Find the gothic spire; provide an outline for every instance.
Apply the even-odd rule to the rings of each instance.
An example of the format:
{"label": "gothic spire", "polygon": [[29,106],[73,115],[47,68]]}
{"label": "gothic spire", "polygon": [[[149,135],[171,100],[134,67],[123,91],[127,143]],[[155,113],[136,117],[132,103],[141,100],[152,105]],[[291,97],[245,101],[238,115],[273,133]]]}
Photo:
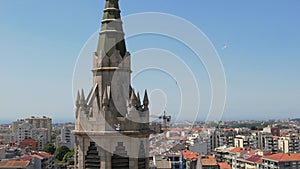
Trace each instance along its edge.
{"label": "gothic spire", "polygon": [[113,53],[115,51],[119,51],[122,57],[124,57],[126,53],[126,46],[124,38],[124,34],[122,24],[119,6],[119,0],[106,0],[106,3],[103,16],[102,23],[98,45],[97,53],[99,57],[101,51],[104,51],[109,58]]}

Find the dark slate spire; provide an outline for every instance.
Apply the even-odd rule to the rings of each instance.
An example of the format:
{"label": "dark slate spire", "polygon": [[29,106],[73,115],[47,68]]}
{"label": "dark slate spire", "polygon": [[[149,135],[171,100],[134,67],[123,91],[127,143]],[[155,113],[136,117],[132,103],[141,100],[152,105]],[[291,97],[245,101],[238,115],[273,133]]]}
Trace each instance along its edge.
{"label": "dark slate spire", "polygon": [[106,3],[103,16],[102,23],[98,45],[97,53],[98,57],[103,50],[109,58],[116,50],[119,51],[121,56],[124,57],[127,51],[126,48],[125,40],[124,39],[124,35],[121,18],[120,14],[121,12],[119,8],[119,0],[106,0]]}

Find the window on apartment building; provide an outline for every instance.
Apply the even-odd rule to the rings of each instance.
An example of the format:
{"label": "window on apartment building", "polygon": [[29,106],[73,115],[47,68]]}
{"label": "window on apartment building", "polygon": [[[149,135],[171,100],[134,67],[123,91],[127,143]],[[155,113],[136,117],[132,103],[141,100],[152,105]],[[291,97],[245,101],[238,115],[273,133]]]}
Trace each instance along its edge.
{"label": "window on apartment building", "polygon": [[285,166],[290,166],[290,163],[289,162],[285,162],[284,165]]}

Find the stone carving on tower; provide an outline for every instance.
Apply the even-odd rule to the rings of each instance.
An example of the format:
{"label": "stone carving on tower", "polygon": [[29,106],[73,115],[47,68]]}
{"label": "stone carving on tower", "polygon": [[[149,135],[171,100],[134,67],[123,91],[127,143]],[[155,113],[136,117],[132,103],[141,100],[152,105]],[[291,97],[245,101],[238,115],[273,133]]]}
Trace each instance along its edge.
{"label": "stone carving on tower", "polygon": [[149,168],[148,152],[149,152],[149,112],[148,107],[149,103],[147,91],[145,91],[143,100],[141,101],[139,93],[135,92],[131,85],[131,57],[126,47],[119,6],[119,0],[106,0],[106,2],[98,43],[97,50],[93,55],[93,66],[92,70],[93,76],[93,86],[90,92],[86,96],[83,90],[78,93],[76,104],[75,130],[72,132],[76,135],[75,152],[75,168],[80,169],[90,168],[115,169],[142,169]]}

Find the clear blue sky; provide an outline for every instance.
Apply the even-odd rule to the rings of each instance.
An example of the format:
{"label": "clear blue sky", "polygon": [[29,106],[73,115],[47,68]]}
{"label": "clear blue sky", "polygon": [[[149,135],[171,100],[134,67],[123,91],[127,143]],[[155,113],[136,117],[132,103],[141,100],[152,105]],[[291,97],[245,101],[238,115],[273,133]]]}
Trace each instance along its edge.
{"label": "clear blue sky", "polygon": [[[142,12],[163,12],[179,16],[193,23],[206,34],[216,48],[222,60],[227,78],[228,92],[224,119],[242,119],[291,118],[300,117],[300,55],[300,24],[299,20],[300,12],[300,1],[296,0],[283,1],[275,0],[267,0],[263,1],[257,0],[246,1],[234,0],[230,1],[212,0],[207,1],[195,0],[188,1],[178,0],[121,0],[122,16]],[[55,121],[73,120],[74,110],[72,91],[72,76],[74,67],[78,54],[88,38],[99,29],[104,4],[104,0],[88,0],[84,1],[74,0],[53,1],[47,0],[0,0],[0,73],[1,77],[0,92],[0,122],[5,122],[33,115],[47,115],[53,117]],[[222,50],[223,44],[227,44],[228,48]],[[135,44],[128,44],[130,50]],[[168,109],[172,111],[171,104]]]}

